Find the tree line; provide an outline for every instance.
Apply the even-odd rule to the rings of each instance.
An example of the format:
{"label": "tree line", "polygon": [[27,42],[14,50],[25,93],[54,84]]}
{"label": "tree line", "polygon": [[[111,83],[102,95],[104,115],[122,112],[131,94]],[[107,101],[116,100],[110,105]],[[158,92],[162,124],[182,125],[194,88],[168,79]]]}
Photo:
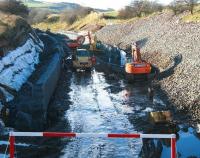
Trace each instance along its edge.
{"label": "tree line", "polygon": [[[26,19],[31,24],[33,24],[43,22],[51,22],[64,21],[70,24],[74,23],[77,19],[81,18],[93,11],[93,9],[88,7],[82,7],[75,9],[62,11],[60,15],[61,16],[53,16],[49,18],[48,16],[54,12],[50,11],[49,9],[35,8],[28,8],[21,2],[23,1],[13,0],[1,0],[0,3],[0,11],[12,14],[18,15]],[[192,15],[194,12],[195,6],[198,5],[198,4],[200,0],[173,0],[171,4],[167,6],[164,6],[156,1],[146,0],[133,0],[129,5],[119,11],[119,13],[118,18],[125,19],[129,19],[129,18],[145,16],[156,12],[160,12],[165,9],[171,9],[174,13],[176,15],[189,10]]]}
{"label": "tree line", "polygon": [[132,18],[135,17],[139,17],[151,14],[155,12],[160,12],[165,9],[171,9],[174,13],[176,15],[185,11],[190,11],[191,15],[192,13],[193,15],[195,6],[198,5],[199,1],[200,0],[174,0],[167,6],[165,6],[161,4],[156,1],[144,0],[134,0],[127,6],[119,11],[119,18],[126,19]]}

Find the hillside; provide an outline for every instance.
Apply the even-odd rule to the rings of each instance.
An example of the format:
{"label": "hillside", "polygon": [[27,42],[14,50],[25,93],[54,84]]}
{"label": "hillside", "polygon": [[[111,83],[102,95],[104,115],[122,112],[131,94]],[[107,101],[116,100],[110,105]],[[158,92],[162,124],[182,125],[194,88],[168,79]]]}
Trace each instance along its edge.
{"label": "hillside", "polygon": [[[47,9],[51,10],[55,12],[59,12],[65,10],[71,10],[76,9],[81,7],[81,5],[76,3],[64,2],[53,3],[49,2],[45,2],[33,0],[21,0],[27,7],[32,8],[40,8]],[[112,8],[104,9],[97,8],[93,8],[95,11],[102,12],[115,11]]]}
{"label": "hillside", "polygon": [[76,9],[80,7],[80,5],[75,3],[70,3],[66,2],[56,3],[44,2],[32,0],[22,0],[24,4],[30,8],[44,8],[49,9],[53,11],[59,12],[60,11],[70,9],[68,10],[72,9]]}
{"label": "hillside", "polygon": [[[133,41],[139,41],[143,53],[143,57],[154,64],[158,66],[161,70],[161,75],[159,81],[163,90],[166,92],[172,105],[176,105],[177,109],[187,111],[192,111],[192,117],[199,121],[200,112],[199,108],[200,102],[200,97],[199,93],[200,89],[200,73],[199,69],[200,65],[200,52],[199,54],[200,46],[200,23],[186,23],[181,19],[187,15],[183,14],[175,17],[171,12],[165,12],[158,15],[148,17],[124,24],[119,24],[107,26],[98,32],[97,33],[98,40],[113,45],[117,45],[123,49],[128,49]],[[191,117],[189,114],[186,116]]]}
{"label": "hillside", "polygon": [[[60,14],[53,14],[49,15],[47,19],[45,21],[33,25],[34,28],[38,28],[44,30],[50,29],[53,32],[57,32],[69,30],[77,31],[85,29],[88,30],[88,28],[96,26],[103,26],[115,24],[119,24],[128,22],[136,20],[138,18],[128,19],[127,20],[119,19],[117,17],[117,12],[115,11],[108,11],[101,13],[94,11],[84,17],[80,18],[79,18],[74,22],[71,24],[70,24],[66,21],[62,21],[62,15]],[[56,21],[51,21],[52,17],[53,17],[57,19]]]}

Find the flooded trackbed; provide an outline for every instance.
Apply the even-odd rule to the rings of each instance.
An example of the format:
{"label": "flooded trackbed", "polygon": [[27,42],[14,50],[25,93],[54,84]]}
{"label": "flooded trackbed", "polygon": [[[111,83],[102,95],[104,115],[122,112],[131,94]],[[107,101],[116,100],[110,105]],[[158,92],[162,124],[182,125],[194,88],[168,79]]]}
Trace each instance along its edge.
{"label": "flooded trackbed", "polygon": [[[111,78],[102,72],[98,72],[94,70],[91,72],[72,72],[69,70],[63,70],[61,78],[59,82],[58,87],[52,100],[50,106],[52,106],[54,110],[50,110],[52,116],[53,126],[48,129],[48,131],[62,131],[80,133],[152,133],[168,132],[169,128],[161,127],[164,129],[156,128],[152,128],[152,125],[148,121],[146,115],[149,112],[168,108],[155,92],[153,102],[148,99],[148,83],[142,83],[128,84],[122,79]],[[17,157],[28,158],[32,158],[36,157],[41,158],[139,158],[170,158],[170,143],[165,140],[152,140],[150,147],[145,153],[142,152],[146,143],[140,139],[125,139],[91,138],[79,138],[67,139],[69,138],[55,139],[51,138],[40,140],[43,138],[28,138],[25,142],[31,146],[17,146]],[[177,131],[178,140],[177,143],[178,158],[192,158],[200,158],[200,154],[199,149],[200,143],[199,139],[200,135],[196,133],[194,129],[188,127],[183,125],[179,125]],[[59,120],[54,120],[55,113],[60,110],[62,112]],[[23,139],[16,138],[17,143],[23,143]],[[156,152],[154,151],[161,153],[156,156],[152,156],[152,152]],[[40,139],[39,143],[33,140],[36,139]],[[162,143],[158,145],[158,141]]]}
{"label": "flooded trackbed", "polygon": [[[72,105],[71,105],[69,110],[66,113],[66,117],[69,121],[73,132],[86,133],[135,133],[134,127],[130,123],[128,120],[128,116],[124,114],[132,111],[132,109],[127,107],[126,105],[122,106],[122,102],[121,97],[122,93],[120,92],[114,96],[109,91],[109,85],[106,81],[102,73],[93,72],[92,74],[74,74],[72,78],[71,88],[72,90],[70,93]],[[141,140],[119,139],[109,139],[96,138],[86,139],[80,138],[82,139],[75,139],[67,145],[64,151],[65,153],[63,157],[78,157],[82,158],[93,157],[103,157],[107,158],[112,157],[125,157],[129,158],[138,155],[141,148]],[[124,86],[123,83],[119,83],[119,88]]]}
{"label": "flooded trackbed", "polygon": [[[143,85],[135,88],[125,84],[122,80],[117,81],[115,80],[107,80],[104,74],[100,72],[93,71],[91,74],[83,72],[75,73],[73,75],[71,81],[70,89],[72,90],[69,94],[71,102],[70,109],[66,113],[66,119],[68,119],[72,130],[72,132],[87,133],[135,133],[140,132],[135,129],[134,125],[130,123],[128,116],[135,115],[135,121],[142,125],[142,121],[138,122],[137,118],[144,116],[146,111],[152,110],[152,104],[147,98],[147,88]],[[64,155],[63,154],[62,158],[67,157],[73,158],[74,157],[86,158],[101,157],[109,158],[116,157],[138,157],[142,147],[142,143],[140,139],[117,139],[89,138],[85,139],[83,138],[79,139],[75,138],[67,145],[63,151]]]}
{"label": "flooded trackbed", "polygon": [[[82,72],[73,73],[70,87],[71,91],[69,94],[71,103],[69,110],[66,112],[65,117],[69,122],[72,132],[83,133],[145,133],[150,131],[151,126],[147,120],[146,116],[147,112],[153,111],[157,109],[166,109],[166,105],[155,94],[153,102],[148,99],[148,83],[137,83],[132,85],[128,84],[122,80],[111,80],[103,73],[94,71],[90,73]],[[74,138],[68,143],[62,151],[63,155],[59,158],[136,158],[141,157],[141,151],[144,143],[139,139],[117,139],[95,138]],[[190,127],[187,132],[181,130],[186,127],[180,126],[179,132],[178,149],[179,157],[188,157],[192,155],[200,158],[200,154],[196,149],[188,147],[189,151],[185,150],[181,147],[184,141],[191,139],[191,143],[200,145],[198,138],[194,134],[195,131]],[[162,144],[162,148],[160,157],[165,158],[170,157],[170,145],[165,144],[165,140]]]}

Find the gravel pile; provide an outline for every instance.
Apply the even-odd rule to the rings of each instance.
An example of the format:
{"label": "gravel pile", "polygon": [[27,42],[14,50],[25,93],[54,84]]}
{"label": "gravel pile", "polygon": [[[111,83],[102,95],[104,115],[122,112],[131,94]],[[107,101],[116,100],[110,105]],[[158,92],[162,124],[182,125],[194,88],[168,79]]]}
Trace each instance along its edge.
{"label": "gravel pile", "polygon": [[143,58],[149,61],[158,66],[161,70],[161,74],[165,74],[160,77],[160,81],[162,89],[166,91],[168,95],[171,102],[176,106],[178,110],[185,110],[190,112],[195,120],[198,120],[200,115],[200,47],[200,23],[185,23],[180,20],[183,14],[179,16],[175,16],[171,13],[161,13],[158,15],[149,17],[133,22],[127,24],[123,24],[113,25],[107,26],[97,32],[97,38],[105,43],[119,46],[122,49],[128,49],[133,41],[139,41],[141,49],[143,54]]}

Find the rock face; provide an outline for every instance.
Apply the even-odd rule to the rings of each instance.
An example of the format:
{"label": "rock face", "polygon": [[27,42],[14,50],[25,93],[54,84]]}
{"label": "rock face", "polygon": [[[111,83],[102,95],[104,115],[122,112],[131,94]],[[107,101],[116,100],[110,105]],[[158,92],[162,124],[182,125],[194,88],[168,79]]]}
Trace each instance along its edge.
{"label": "rock face", "polygon": [[200,97],[199,93],[200,89],[200,52],[199,54],[200,46],[200,23],[185,23],[180,20],[183,15],[175,16],[171,13],[159,13],[161,14],[149,17],[125,24],[112,25],[104,27],[104,28],[97,32],[97,39],[105,43],[118,46],[123,49],[128,49],[130,45],[133,41],[138,41],[140,45],[143,57],[144,58],[161,69],[161,74],[160,78],[161,88],[167,92],[169,96],[169,100],[179,109],[188,110],[192,112],[194,118],[199,119],[200,113]]}
{"label": "rock face", "polygon": [[[44,46],[42,42],[34,32],[33,30],[31,35],[31,33],[27,35],[29,37],[27,41],[21,46],[14,50],[8,52],[4,57],[0,58],[0,103],[2,103],[2,108],[0,108],[0,113],[5,122],[7,122],[8,116],[9,114],[10,116],[10,110],[8,111],[8,102],[11,102],[18,93],[24,83],[26,83],[28,79],[36,69],[36,66],[39,62],[39,56],[43,51],[43,46]],[[20,119],[24,120],[24,118],[29,118],[24,114],[22,118],[20,114]],[[22,121],[19,122],[22,123]]]}

